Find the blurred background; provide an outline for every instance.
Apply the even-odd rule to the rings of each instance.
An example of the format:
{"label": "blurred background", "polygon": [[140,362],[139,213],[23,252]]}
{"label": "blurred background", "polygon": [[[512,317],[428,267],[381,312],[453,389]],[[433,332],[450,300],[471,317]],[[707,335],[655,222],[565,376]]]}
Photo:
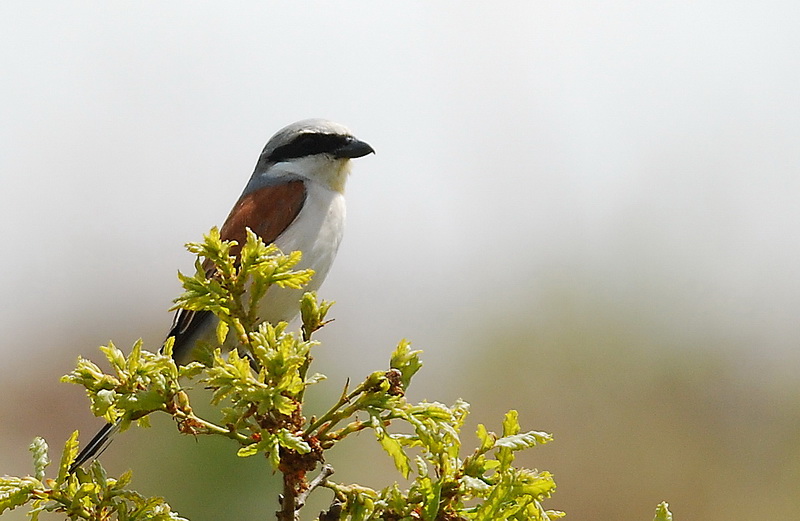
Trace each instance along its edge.
{"label": "blurred background", "polygon": [[[668,500],[677,519],[794,519],[800,506],[800,383],[798,379],[800,216],[800,3],[786,1],[524,2],[283,3],[121,2],[113,3],[5,2],[0,5],[0,217],[4,225],[0,333],[0,474],[23,475],[32,471],[27,446],[36,435],[46,437],[56,457],[70,432],[80,428],[84,442],[99,427],[80,388],[57,383],[81,355],[99,360],[98,346],[112,340],[126,351],[139,336],[156,350],[172,318],[167,310],[179,290],[175,271],[193,269],[184,245],[223,221],[249,176],[264,143],[277,129],[300,118],[325,117],[344,123],[378,152],[356,162],[348,190],[348,228],[343,246],[321,294],[337,302],[314,369],[330,376],[312,395],[320,409],[344,382],[386,367],[391,349],[405,336],[426,353],[410,399],[471,402],[473,413],[463,439],[471,447],[476,422],[498,431],[505,410],[518,408],[524,428],[553,432],[557,441],[522,455],[521,464],[553,472],[560,488],[546,506],[566,510],[570,519],[649,520],[660,500]],[[134,429],[119,437],[102,458],[110,473],[133,469],[135,489],[164,496],[181,514],[196,520],[269,518],[279,489],[262,459],[237,460],[229,443],[178,436],[167,418],[158,418],[152,431]],[[382,487],[396,479],[392,465],[366,432],[332,456],[337,479]],[[20,510],[3,518],[25,519]]]}

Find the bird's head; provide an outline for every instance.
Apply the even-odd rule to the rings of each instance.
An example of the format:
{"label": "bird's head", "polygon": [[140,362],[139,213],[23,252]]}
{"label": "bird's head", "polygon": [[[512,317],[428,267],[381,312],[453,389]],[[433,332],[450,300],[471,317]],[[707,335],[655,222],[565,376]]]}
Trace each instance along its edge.
{"label": "bird's head", "polygon": [[297,175],[323,184],[336,191],[343,192],[346,179],[349,172],[349,160],[367,155],[375,152],[370,145],[356,138],[346,127],[324,119],[308,119],[291,124],[278,131],[268,142],[263,150],[256,167],[256,172],[268,172],[272,176]]}

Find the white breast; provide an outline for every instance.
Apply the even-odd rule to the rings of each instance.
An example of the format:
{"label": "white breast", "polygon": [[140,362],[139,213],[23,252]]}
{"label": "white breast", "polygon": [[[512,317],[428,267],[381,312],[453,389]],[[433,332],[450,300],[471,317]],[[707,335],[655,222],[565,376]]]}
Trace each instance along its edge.
{"label": "white breast", "polygon": [[302,290],[294,290],[275,287],[270,289],[262,301],[260,308],[260,318],[274,323],[283,320],[291,320],[299,311],[299,301],[304,291],[315,291],[320,287],[332,264],[342,239],[345,217],[345,201],[343,195],[313,181],[306,183],[308,192],[303,208],[293,223],[275,240],[275,244],[285,253],[298,250],[303,253],[302,260],[297,268],[311,268],[316,272],[309,286]]}

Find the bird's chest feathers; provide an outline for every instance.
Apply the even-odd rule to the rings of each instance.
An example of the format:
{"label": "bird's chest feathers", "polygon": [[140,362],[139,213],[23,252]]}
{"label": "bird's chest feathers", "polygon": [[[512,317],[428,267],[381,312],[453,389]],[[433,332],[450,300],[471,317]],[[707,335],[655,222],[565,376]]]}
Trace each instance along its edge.
{"label": "bird's chest feathers", "polygon": [[307,183],[308,192],[303,208],[295,219],[285,231],[276,238],[275,243],[283,252],[302,251],[303,255],[300,267],[314,269],[316,273],[315,280],[319,283],[311,285],[316,286],[321,283],[331,264],[342,239],[345,216],[345,207],[344,196],[340,193],[314,183]]}

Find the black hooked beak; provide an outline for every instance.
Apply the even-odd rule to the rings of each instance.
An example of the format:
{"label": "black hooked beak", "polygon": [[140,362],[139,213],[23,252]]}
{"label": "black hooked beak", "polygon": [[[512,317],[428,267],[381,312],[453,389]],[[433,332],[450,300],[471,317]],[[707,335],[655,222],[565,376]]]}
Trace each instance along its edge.
{"label": "black hooked beak", "polygon": [[357,158],[365,156],[371,153],[375,153],[374,149],[367,143],[352,137],[348,137],[346,143],[336,149],[333,154],[335,158]]}

